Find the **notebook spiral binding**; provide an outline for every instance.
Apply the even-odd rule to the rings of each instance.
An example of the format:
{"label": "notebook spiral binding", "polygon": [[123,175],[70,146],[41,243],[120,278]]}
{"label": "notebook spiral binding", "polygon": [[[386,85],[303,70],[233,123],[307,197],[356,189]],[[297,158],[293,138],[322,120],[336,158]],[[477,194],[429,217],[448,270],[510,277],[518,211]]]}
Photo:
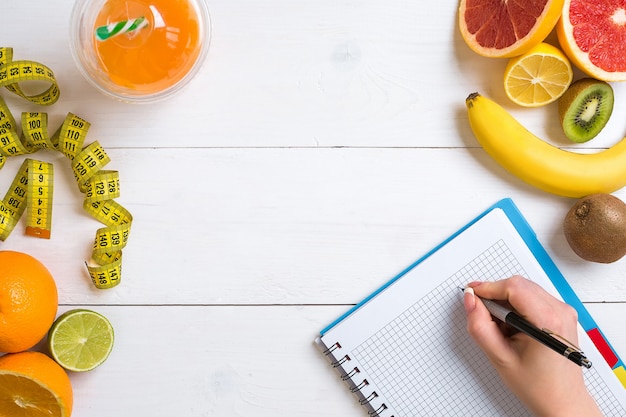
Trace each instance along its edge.
{"label": "notebook spiral binding", "polygon": [[369,417],[394,417],[393,415],[387,416],[382,414],[389,408],[384,402],[376,407],[371,403],[378,397],[378,392],[367,390],[370,384],[366,378],[359,380],[358,375],[361,372],[357,366],[350,368],[348,363],[352,360],[348,354],[341,354],[341,344],[337,342],[324,350],[323,354],[329,358],[331,366],[340,372],[342,380],[348,383],[350,391],[357,396],[360,405],[367,407]]}

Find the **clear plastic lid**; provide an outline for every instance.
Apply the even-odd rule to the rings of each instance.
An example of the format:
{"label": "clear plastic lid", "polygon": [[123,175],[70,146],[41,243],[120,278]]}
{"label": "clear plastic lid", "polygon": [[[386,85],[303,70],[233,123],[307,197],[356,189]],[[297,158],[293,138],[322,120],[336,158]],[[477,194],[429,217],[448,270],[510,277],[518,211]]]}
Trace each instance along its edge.
{"label": "clear plastic lid", "polygon": [[77,0],[71,16],[70,42],[73,56],[81,72],[91,84],[107,95],[128,102],[151,102],[163,99],[178,91],[192,79],[206,58],[210,42],[210,21],[208,9],[203,0]]}

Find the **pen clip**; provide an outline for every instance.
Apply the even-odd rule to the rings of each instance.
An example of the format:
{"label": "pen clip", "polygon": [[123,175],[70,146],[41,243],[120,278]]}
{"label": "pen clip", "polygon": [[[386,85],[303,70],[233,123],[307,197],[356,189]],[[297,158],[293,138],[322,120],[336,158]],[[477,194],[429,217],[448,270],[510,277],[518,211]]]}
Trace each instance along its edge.
{"label": "pen clip", "polygon": [[558,339],[559,339],[569,346],[568,347],[574,351],[584,354],[584,353],[580,348],[570,341],[564,337],[546,328],[542,328],[541,330],[547,334]]}

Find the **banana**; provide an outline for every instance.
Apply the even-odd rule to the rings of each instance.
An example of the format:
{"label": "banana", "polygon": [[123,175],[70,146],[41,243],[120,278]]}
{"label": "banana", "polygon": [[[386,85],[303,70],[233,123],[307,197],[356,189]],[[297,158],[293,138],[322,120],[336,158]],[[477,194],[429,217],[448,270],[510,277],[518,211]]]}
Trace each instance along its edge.
{"label": "banana", "polygon": [[530,132],[507,111],[497,103],[477,93],[471,93],[466,100],[470,125],[478,141],[488,154],[507,170],[524,181],[547,192],[567,197],[577,198],[596,193],[610,193],[626,186],[626,138],[610,148],[591,154],[584,154],[567,151],[551,145]]}

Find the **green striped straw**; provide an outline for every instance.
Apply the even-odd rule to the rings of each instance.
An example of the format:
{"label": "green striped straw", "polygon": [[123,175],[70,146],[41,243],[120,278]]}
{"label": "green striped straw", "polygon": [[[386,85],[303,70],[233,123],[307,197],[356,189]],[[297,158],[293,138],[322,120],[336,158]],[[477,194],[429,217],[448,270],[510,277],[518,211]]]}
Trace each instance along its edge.
{"label": "green striped straw", "polygon": [[148,25],[148,20],[143,16],[138,18],[130,20],[117,22],[107,25],[96,28],[95,34],[96,38],[100,41],[104,41],[115,36],[139,30]]}

